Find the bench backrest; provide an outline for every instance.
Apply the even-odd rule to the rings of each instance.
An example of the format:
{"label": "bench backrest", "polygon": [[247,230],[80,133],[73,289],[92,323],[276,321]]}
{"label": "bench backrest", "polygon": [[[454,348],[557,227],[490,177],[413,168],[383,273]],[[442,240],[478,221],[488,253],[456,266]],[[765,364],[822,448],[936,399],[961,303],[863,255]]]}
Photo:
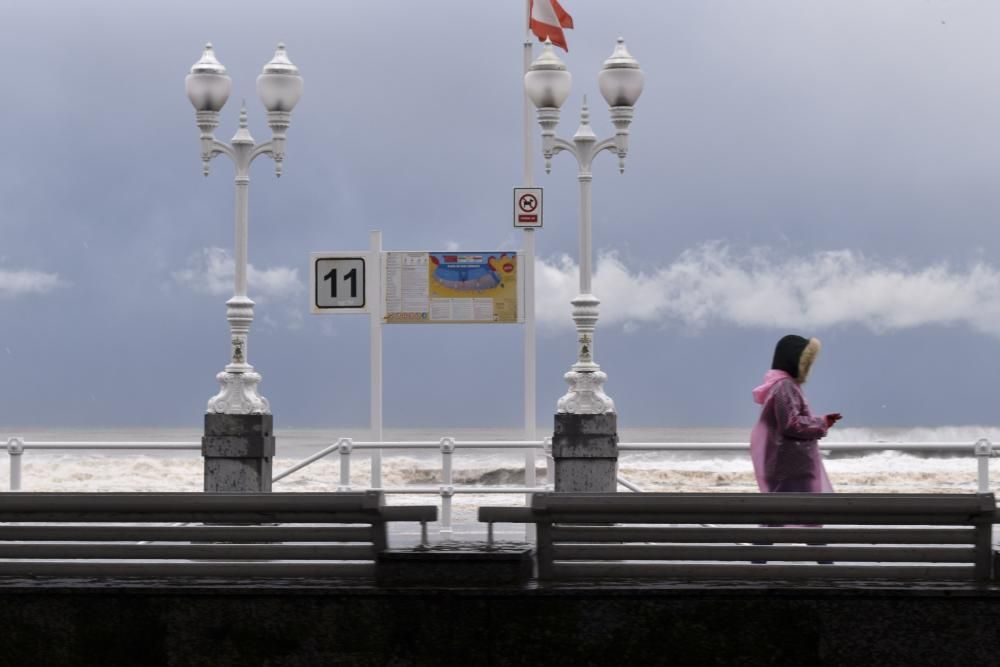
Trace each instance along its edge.
{"label": "bench backrest", "polygon": [[0,493],[0,533],[0,560],[0,574],[17,575],[40,574],[132,575],[149,576],[172,574],[243,576],[301,576],[373,574],[375,554],[387,548],[387,521],[435,521],[436,506],[385,507],[382,492],[224,494],[202,493]]}
{"label": "bench backrest", "polygon": [[992,494],[809,494],[545,493],[534,495],[528,516],[538,527],[538,565],[540,578],[645,577],[827,578],[832,577],[863,578],[988,579],[991,575],[991,532],[996,503]]}

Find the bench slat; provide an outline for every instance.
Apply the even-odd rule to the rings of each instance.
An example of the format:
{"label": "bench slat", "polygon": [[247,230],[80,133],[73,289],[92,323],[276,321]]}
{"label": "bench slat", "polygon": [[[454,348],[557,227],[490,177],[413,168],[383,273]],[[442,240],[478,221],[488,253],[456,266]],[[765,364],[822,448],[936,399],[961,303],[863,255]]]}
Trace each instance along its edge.
{"label": "bench slat", "polygon": [[719,526],[714,527],[606,526],[579,526],[557,525],[552,527],[552,538],[555,542],[578,541],[610,543],[619,542],[766,542],[884,544],[973,544],[975,531],[970,527],[926,529],[918,528],[810,528],[776,527],[771,528]]}
{"label": "bench slat", "polygon": [[763,513],[768,514],[822,512],[845,516],[875,512],[887,516],[896,514],[921,516],[931,514],[941,517],[951,514],[958,518],[980,513],[985,510],[993,511],[995,504],[992,494],[835,494],[786,493],[766,494],[701,494],[649,493],[633,494],[537,493],[532,496],[532,507],[549,513],[580,512],[588,514],[626,512],[632,516],[647,514],[678,513],[718,514],[723,513],[730,515]]}
{"label": "bench slat", "polygon": [[687,564],[633,563],[571,563],[555,562],[550,578],[566,579],[615,578],[651,578],[748,579],[830,579],[835,578],[858,579],[952,580],[973,578],[973,566],[889,566],[875,565],[871,566],[817,565]]}
{"label": "bench slat", "polygon": [[98,524],[73,524],[71,525],[49,526],[36,525],[28,526],[0,525],[0,540],[9,541],[205,541],[240,542],[285,541],[294,542],[372,542],[372,527],[346,526],[158,526],[154,525],[110,526]]}
{"label": "bench slat", "polygon": [[331,545],[241,544],[164,544],[23,543],[16,544],[0,544],[0,558],[11,559],[217,559],[225,560],[246,559],[294,560],[375,560],[375,549],[370,545]]}
{"label": "bench slat", "polygon": [[555,561],[578,560],[616,560],[735,561],[765,560],[770,561],[805,561],[832,560],[838,562],[876,562],[973,563],[975,551],[970,547],[838,547],[814,546],[672,545],[638,544],[623,545],[555,544],[552,548],[552,556]]}
{"label": "bench slat", "polygon": [[253,524],[280,523],[371,524],[380,521],[378,510],[360,512],[347,511],[341,512],[303,511],[268,511],[216,510],[206,509],[202,510],[166,509],[145,511],[132,509],[92,510],[60,510],[12,511],[0,510],[0,522],[73,523],[179,523]]}
{"label": "bench slat", "polygon": [[604,523],[651,524],[768,524],[793,526],[798,525],[868,525],[891,526],[905,525],[926,526],[971,524],[971,516],[951,516],[938,513],[921,515],[880,514],[873,511],[862,514],[845,514],[834,512],[763,512],[735,514],[722,510],[701,513],[663,512],[658,514],[623,511],[616,512],[607,509],[591,511],[548,511],[536,515],[537,520],[559,524]]}
{"label": "bench slat", "polygon": [[331,562],[318,563],[306,562],[186,562],[182,561],[164,562],[82,562],[22,561],[18,562],[0,562],[0,576],[80,576],[125,577],[202,576],[234,578],[249,577],[319,577],[342,576],[375,576],[375,563]]}
{"label": "bench slat", "polygon": [[201,492],[141,493],[124,492],[104,493],[33,492],[29,493],[0,493],[0,514],[11,513],[114,512],[127,511],[144,514],[155,514],[175,511],[192,513],[207,512],[285,513],[290,512],[353,512],[357,513],[378,512],[381,496],[379,492],[297,493],[205,493]]}

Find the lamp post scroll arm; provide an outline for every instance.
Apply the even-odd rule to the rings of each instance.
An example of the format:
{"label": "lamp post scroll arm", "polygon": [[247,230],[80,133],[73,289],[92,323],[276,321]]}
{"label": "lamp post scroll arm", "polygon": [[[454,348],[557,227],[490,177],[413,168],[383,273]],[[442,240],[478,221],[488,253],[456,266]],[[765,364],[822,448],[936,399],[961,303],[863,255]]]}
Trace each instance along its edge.
{"label": "lamp post scroll arm", "polygon": [[618,154],[620,150],[617,139],[617,137],[609,137],[599,142],[594,146],[593,151],[594,155],[596,155],[603,151],[607,150]]}
{"label": "lamp post scroll arm", "polygon": [[225,154],[235,161],[236,157],[231,147],[227,144],[217,139],[213,136],[205,145],[203,149],[203,160],[207,161],[213,159],[221,154]]}
{"label": "lamp post scroll arm", "polygon": [[209,165],[211,160],[221,154],[227,155],[236,164],[237,158],[231,146],[219,140],[210,132],[203,132],[201,138],[201,156],[203,164],[203,175],[207,177],[210,171]]}
{"label": "lamp post scroll arm", "polygon": [[250,161],[251,163],[258,157],[262,155],[267,155],[274,159],[281,159],[276,157],[276,155],[280,155],[275,144],[277,144],[273,139],[259,144],[255,147],[250,156]]}
{"label": "lamp post scroll arm", "polygon": [[622,174],[625,168],[624,164],[628,149],[628,137],[627,133],[619,133],[614,136],[600,141],[594,148],[594,155],[605,150],[615,153],[619,159],[619,170]]}
{"label": "lamp post scroll arm", "polygon": [[576,147],[572,142],[560,137],[552,137],[552,144],[549,150],[553,155],[562,151],[568,151],[578,158]]}
{"label": "lamp post scroll arm", "polygon": [[553,134],[543,135],[543,155],[545,159],[545,165],[546,173],[551,173],[551,160],[554,155],[562,151],[566,151],[573,155],[579,162],[580,158],[575,144],[562,138],[558,137]]}

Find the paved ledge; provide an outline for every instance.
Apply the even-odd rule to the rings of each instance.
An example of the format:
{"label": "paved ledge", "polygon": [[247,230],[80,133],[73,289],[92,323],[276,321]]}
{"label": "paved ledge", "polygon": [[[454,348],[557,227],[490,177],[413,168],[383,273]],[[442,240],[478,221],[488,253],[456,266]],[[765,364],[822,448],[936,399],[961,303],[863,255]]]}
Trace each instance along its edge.
{"label": "paved ledge", "polygon": [[404,584],[379,582],[373,577],[286,578],[262,577],[244,579],[203,577],[142,578],[0,577],[0,596],[24,594],[92,594],[155,595],[159,594],[264,595],[326,594],[341,596],[447,595],[530,596],[579,596],[583,595],[668,597],[733,595],[744,597],[796,596],[864,598],[869,597],[902,597],[933,598],[971,597],[1000,601],[1000,583],[978,583],[949,580],[936,581],[854,580],[841,579],[772,581],[752,580],[693,580],[605,579],[598,581],[539,582],[533,579],[526,582],[409,582]]}
{"label": "paved ledge", "polygon": [[260,579],[236,581],[203,578],[167,579],[48,579],[8,578],[0,580],[0,627],[4,628],[0,664],[287,665],[616,665],[620,664],[865,665],[995,665],[1000,647],[1000,586],[942,582],[910,583],[866,581],[763,582],[755,581],[667,582],[607,581],[599,583],[441,584],[380,585],[372,579]]}

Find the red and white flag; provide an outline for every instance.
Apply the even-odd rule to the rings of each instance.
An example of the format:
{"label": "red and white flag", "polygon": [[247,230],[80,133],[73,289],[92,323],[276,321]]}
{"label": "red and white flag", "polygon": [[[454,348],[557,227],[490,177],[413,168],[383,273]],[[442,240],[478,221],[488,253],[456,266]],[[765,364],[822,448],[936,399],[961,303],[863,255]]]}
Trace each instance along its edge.
{"label": "red and white flag", "polygon": [[568,52],[568,48],[563,29],[570,29],[574,27],[572,17],[562,8],[557,0],[530,0],[530,28],[540,41],[550,39],[553,44],[562,48]]}

